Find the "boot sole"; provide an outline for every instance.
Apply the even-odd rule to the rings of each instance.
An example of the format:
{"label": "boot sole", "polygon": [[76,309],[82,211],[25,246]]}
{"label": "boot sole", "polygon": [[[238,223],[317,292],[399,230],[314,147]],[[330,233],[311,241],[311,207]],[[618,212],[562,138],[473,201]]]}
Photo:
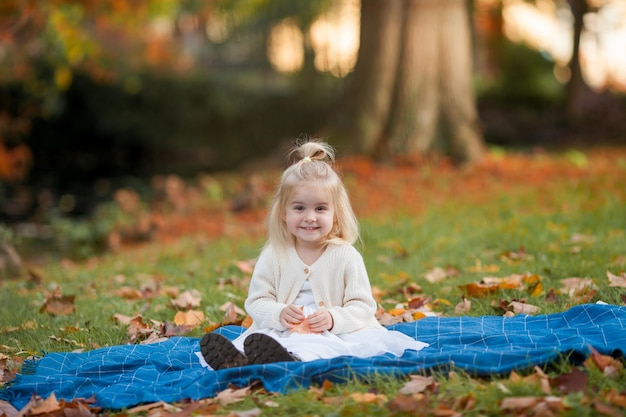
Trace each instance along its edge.
{"label": "boot sole", "polygon": [[215,370],[244,366],[248,363],[246,356],[242,353],[225,337],[216,333],[207,333],[202,338],[200,342],[200,350],[206,362]]}
{"label": "boot sole", "polygon": [[288,362],[299,361],[296,357],[290,353],[277,341],[271,337],[264,334],[254,333],[246,338],[244,342],[244,351],[249,364],[262,364],[280,362]]}

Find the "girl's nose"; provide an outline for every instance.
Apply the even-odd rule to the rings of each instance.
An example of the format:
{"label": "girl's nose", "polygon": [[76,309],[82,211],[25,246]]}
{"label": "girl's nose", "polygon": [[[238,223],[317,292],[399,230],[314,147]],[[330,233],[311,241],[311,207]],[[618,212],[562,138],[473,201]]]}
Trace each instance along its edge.
{"label": "girl's nose", "polygon": [[314,213],[307,213],[307,215],[305,219],[307,221],[313,222],[316,221],[316,217]]}

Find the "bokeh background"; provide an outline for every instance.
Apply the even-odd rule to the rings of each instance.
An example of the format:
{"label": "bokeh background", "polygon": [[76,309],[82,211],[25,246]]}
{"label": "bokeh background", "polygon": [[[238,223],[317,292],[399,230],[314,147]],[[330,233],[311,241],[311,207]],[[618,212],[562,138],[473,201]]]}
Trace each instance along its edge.
{"label": "bokeh background", "polygon": [[[182,178],[223,171],[252,170],[279,163],[286,143],[298,137],[322,137],[337,147],[341,154],[359,154],[385,161],[437,152],[460,164],[479,161],[489,150],[508,148],[530,153],[542,149],[578,149],[601,144],[624,145],[626,134],[626,0],[320,0],[3,0],[0,4],[0,222],[4,225],[47,224],[53,218],[90,216],[98,203],[109,199],[121,187],[141,187],[160,175],[174,174]],[[21,228],[22,233],[38,234],[38,228]]]}

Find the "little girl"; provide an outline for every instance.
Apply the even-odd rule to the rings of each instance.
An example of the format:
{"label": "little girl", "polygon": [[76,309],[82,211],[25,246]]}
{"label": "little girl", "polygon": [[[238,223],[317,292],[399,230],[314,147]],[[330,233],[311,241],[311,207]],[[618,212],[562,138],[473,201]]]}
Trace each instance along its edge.
{"label": "little girl", "polygon": [[334,159],[333,149],[325,142],[309,141],[294,148],[288,155],[290,165],[283,174],[272,204],[268,224],[269,238],[259,257],[252,276],[245,308],[253,320],[251,327],[231,343],[227,338],[216,333],[207,333],[200,341],[202,357],[215,370],[238,366],[286,361],[307,361],[345,355],[366,357],[389,353],[399,356],[407,349],[419,350],[428,345],[398,332],[386,330],[376,319],[377,302],[373,298],[367,272],[361,255],[353,246],[359,237],[358,225],[342,181],[332,166]]}

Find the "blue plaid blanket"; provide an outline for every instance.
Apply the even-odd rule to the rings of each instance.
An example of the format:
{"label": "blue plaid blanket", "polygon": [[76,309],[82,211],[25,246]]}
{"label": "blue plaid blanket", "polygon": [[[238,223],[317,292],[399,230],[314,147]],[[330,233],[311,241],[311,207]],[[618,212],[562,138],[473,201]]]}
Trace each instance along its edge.
{"label": "blue plaid blanket", "polygon": [[[408,351],[401,357],[386,355],[368,358],[340,357],[326,360],[258,365],[214,371],[202,368],[195,353],[199,350],[199,338],[176,337],[157,344],[112,346],[82,353],[51,353],[38,360],[30,373],[23,371],[12,384],[0,391],[0,398],[9,401],[19,410],[27,403],[33,394],[46,397],[53,393],[59,398],[67,399],[95,397],[98,406],[113,410],[156,401],[175,402],[181,400],[211,397],[232,385],[244,387],[259,379],[268,391],[283,393],[329,380],[339,382],[357,377],[365,379],[375,374],[402,376],[429,370],[461,369],[473,375],[495,375],[547,364],[562,356],[576,362],[588,357],[591,347],[603,354],[621,356],[626,345],[626,307],[596,304],[575,306],[562,313],[506,318],[497,316],[441,318],[430,317],[411,323],[398,324],[390,327],[431,345],[419,352]],[[217,330],[232,340],[242,333],[242,327],[228,326]]]}

